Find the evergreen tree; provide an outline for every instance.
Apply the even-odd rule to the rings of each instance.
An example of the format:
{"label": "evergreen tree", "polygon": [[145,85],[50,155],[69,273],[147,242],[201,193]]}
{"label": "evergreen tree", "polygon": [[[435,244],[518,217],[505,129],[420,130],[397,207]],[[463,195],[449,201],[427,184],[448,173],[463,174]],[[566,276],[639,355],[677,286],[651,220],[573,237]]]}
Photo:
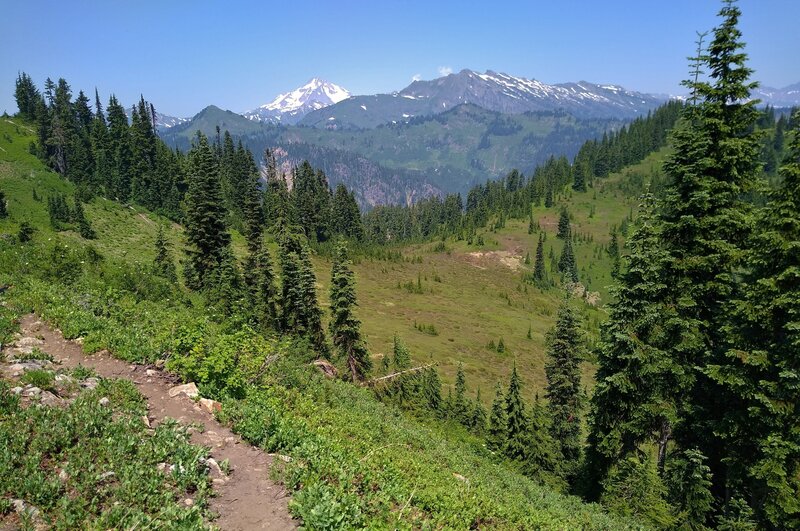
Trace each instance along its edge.
{"label": "evergreen tree", "polygon": [[176,269],[163,226],[160,225],[155,242],[155,250],[154,269],[157,275],[161,276],[173,283],[177,281]]}
{"label": "evergreen tree", "polygon": [[77,198],[75,198],[75,203],[72,218],[78,227],[78,231],[82,238],[91,240],[97,236],[85,216],[84,210],[81,201]]}
{"label": "evergreen tree", "polygon": [[487,435],[487,449],[497,452],[503,452],[506,445],[507,429],[506,404],[500,384],[496,383],[495,396],[492,405],[488,424]]}
{"label": "evergreen tree", "polygon": [[111,181],[107,192],[118,200],[124,202],[128,200],[131,186],[130,173],[132,162],[131,142],[127,118],[124,107],[119,104],[116,97],[112,95],[107,106],[108,130],[108,148],[111,161],[110,170]]}
{"label": "evergreen tree", "polygon": [[469,423],[469,413],[466,395],[466,380],[463,368],[463,364],[459,362],[454,387],[454,394],[451,415],[459,422],[465,425]]}
{"label": "evergreen tree", "polygon": [[558,262],[558,269],[562,274],[564,278],[567,282],[578,282],[578,274],[577,267],[572,244],[572,238],[568,237],[565,241],[561,256]]}
{"label": "evergreen tree", "polygon": [[708,515],[713,507],[713,497],[710,490],[711,484],[711,471],[705,463],[705,457],[698,450],[686,450],[671,459],[665,474],[667,487],[669,492],[669,499],[676,512],[676,521],[680,524],[691,529],[703,529]]}
{"label": "evergreen tree", "polygon": [[393,363],[396,370],[400,371],[411,367],[411,362],[410,353],[407,347],[403,343],[397,334],[395,333],[393,340]]}
{"label": "evergreen tree", "polygon": [[521,393],[521,383],[514,363],[507,393],[505,399],[505,407],[506,429],[504,453],[509,458],[523,461],[528,454],[527,441],[529,420],[525,412],[525,408]]}
{"label": "evergreen tree", "polygon": [[362,381],[371,368],[371,361],[360,331],[360,322],[355,316],[352,310],[357,306],[353,274],[349,267],[349,261],[345,244],[341,240],[337,246],[336,255],[332,270],[330,298],[331,317],[330,326],[330,332],[333,344],[337,348],[340,357],[347,360],[347,365],[350,371],[352,381]]}
{"label": "evergreen tree", "polygon": [[582,445],[581,434],[581,414],[583,409],[584,393],[581,384],[581,374],[580,365],[583,360],[583,347],[578,318],[570,306],[568,300],[564,300],[559,309],[555,327],[547,336],[547,360],[545,366],[547,382],[547,407],[551,420],[550,433],[559,446],[559,450],[565,461],[564,468],[568,477],[572,477],[580,461]]}
{"label": "evergreen tree", "polygon": [[571,235],[571,229],[569,213],[566,209],[562,209],[560,215],[559,219],[558,226],[557,238],[565,240],[569,239]]}
{"label": "evergreen tree", "polygon": [[485,432],[487,421],[487,414],[482,402],[480,388],[478,388],[475,401],[474,407],[471,413],[471,419],[470,424],[474,433],[481,435]]}
{"label": "evergreen tree", "polygon": [[332,205],[331,228],[334,233],[342,235],[354,241],[362,241],[364,238],[364,230],[359,208],[352,193],[348,191],[344,184],[340,183],[337,186],[333,196]]}
{"label": "evergreen tree", "polygon": [[9,217],[8,216],[7,204],[4,192],[0,189],[0,219],[5,218]]}
{"label": "evergreen tree", "polygon": [[255,260],[255,268],[257,273],[255,277],[255,282],[257,301],[255,307],[258,313],[258,317],[261,324],[266,327],[274,330],[278,330],[280,326],[279,295],[277,291],[271,255],[265,242],[261,241]]}
{"label": "evergreen tree", "polygon": [[533,278],[536,284],[541,287],[546,284],[547,278],[544,259],[543,240],[543,235],[540,233],[536,251]]}
{"label": "evergreen tree", "polygon": [[438,372],[434,366],[425,370],[424,383],[424,394],[429,408],[436,413],[442,411],[441,381],[439,377]]}
{"label": "evergreen tree", "polygon": [[800,111],[794,111],[794,132],[789,138],[789,151],[780,172],[782,184],[771,193],[769,202],[758,218],[758,227],[763,229],[754,236],[741,293],[734,301],[731,308],[733,335],[728,345],[728,365],[716,368],[715,379],[731,388],[736,401],[728,404],[727,422],[735,423],[738,437],[728,434],[726,447],[738,465],[748,470],[751,499],[757,514],[776,528],[793,528],[800,525],[800,398],[797,385],[798,355],[800,351],[800,329],[797,325],[800,314],[800,256],[797,251],[800,240]]}
{"label": "evergreen tree", "polygon": [[27,74],[23,72],[17,77],[15,88],[15,98],[19,111],[19,115],[22,119],[32,121],[36,120],[38,116],[38,103],[41,98],[39,91],[32,80]]}
{"label": "evergreen tree", "polygon": [[612,267],[611,272],[612,278],[616,278],[619,274],[620,270],[620,252],[617,234],[615,230],[611,234],[611,239],[608,248],[608,254],[612,262]]}
{"label": "evergreen tree", "polygon": [[541,482],[549,484],[555,487],[561,487],[560,482],[556,481],[554,477],[562,474],[560,464],[563,458],[558,449],[560,447],[551,435],[551,420],[544,405],[542,405],[537,396],[534,401],[529,418],[529,424],[527,428],[527,453],[522,470],[524,474]]}
{"label": "evergreen tree", "polygon": [[725,1],[720,12],[723,21],[714,31],[707,53],[701,60],[708,68],[710,80],[689,81],[688,86],[698,98],[697,105],[688,108],[673,135],[673,153],[664,163],[665,172],[672,182],[660,211],[663,242],[669,257],[667,270],[662,273],[671,290],[670,296],[685,330],[695,331],[690,340],[673,344],[669,356],[680,364],[683,372],[691,377],[687,384],[673,389],[681,420],[675,427],[673,438],[679,448],[696,448],[707,457],[714,484],[712,490],[721,499],[741,481],[747,481],[747,469],[739,465],[739,457],[750,451],[742,443],[741,432],[747,421],[737,405],[740,383],[724,374],[734,362],[727,354],[729,327],[728,308],[737,290],[736,281],[742,267],[753,226],[752,206],[744,197],[757,186],[759,171],[759,135],[753,132],[759,113],[749,95],[756,84],[747,81],[753,71],[748,68],[738,25],[740,11],[732,1]]}
{"label": "evergreen tree", "polygon": [[206,287],[206,278],[220,263],[230,243],[230,238],[225,225],[225,214],[220,183],[213,153],[206,138],[202,133],[198,133],[197,141],[189,154],[190,173],[189,186],[186,196],[186,234],[189,245],[188,254],[189,270],[191,274],[187,275],[187,284],[196,289]]}
{"label": "evergreen tree", "polygon": [[610,511],[623,516],[635,517],[650,524],[656,528],[668,528],[673,524],[672,509],[666,501],[667,491],[652,460],[630,456],[620,461],[604,484],[604,492],[601,501]]}
{"label": "evergreen tree", "polygon": [[[316,278],[311,261],[308,246],[303,244],[298,255],[298,264],[301,314],[300,319],[302,332],[310,341],[319,357],[329,358],[329,349],[322,325],[322,311],[319,305],[316,292]],[[336,328],[340,336],[340,342],[335,345],[343,352],[348,347],[348,362],[352,374],[353,368],[362,371],[357,374],[361,377],[369,370],[369,355],[360,339],[360,323],[352,314],[352,307],[355,302],[355,294],[352,279],[352,273],[348,271],[344,275],[349,277],[348,284],[341,280],[342,291],[338,294],[336,302],[332,302],[331,309],[335,308],[342,312],[349,311],[349,315],[337,314],[333,319],[342,326],[351,328]],[[346,301],[353,300],[352,306],[346,307]],[[353,294],[347,294],[348,288]],[[345,270],[347,265],[345,261]]]}

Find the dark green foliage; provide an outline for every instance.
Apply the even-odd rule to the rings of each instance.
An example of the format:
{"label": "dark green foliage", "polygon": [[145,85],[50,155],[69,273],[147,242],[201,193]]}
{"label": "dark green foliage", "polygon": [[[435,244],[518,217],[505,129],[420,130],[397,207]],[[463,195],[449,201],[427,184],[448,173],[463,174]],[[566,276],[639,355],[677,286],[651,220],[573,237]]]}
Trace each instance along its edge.
{"label": "dark green foliage", "polygon": [[487,414],[484,406],[482,402],[480,389],[478,388],[474,405],[469,422],[469,426],[476,435],[481,435],[485,432],[487,425]]}
{"label": "dark green foliage", "polygon": [[340,358],[346,361],[352,381],[356,382],[364,379],[371,368],[371,361],[369,353],[361,336],[360,325],[360,320],[355,316],[354,311],[357,304],[355,290],[354,276],[350,268],[350,262],[347,255],[347,249],[344,242],[339,242],[335,259],[332,269],[330,300],[331,319],[329,325],[332,342],[337,351]]}
{"label": "dark green foliage", "polygon": [[310,241],[325,242],[330,236],[331,195],[326,176],[321,170],[314,170],[308,162],[304,161],[299,167],[295,168],[293,176],[293,188],[291,194],[291,198],[294,208],[295,222],[304,230],[307,237]]}
{"label": "dark green foliage", "polygon": [[225,223],[225,212],[217,169],[213,153],[205,136],[198,132],[197,142],[189,153],[189,161],[190,169],[189,186],[186,196],[186,233],[189,247],[187,251],[190,273],[186,275],[188,284],[195,289],[207,287],[207,278],[220,264],[230,244],[230,238]]}
{"label": "dark green foliage", "polygon": [[8,216],[7,204],[4,192],[0,189],[0,219],[5,218],[9,217]]}
{"label": "dark green foliage", "polygon": [[159,275],[173,283],[177,281],[177,275],[174,260],[169,248],[169,244],[166,238],[163,225],[159,227],[155,242],[155,256],[153,266],[155,273]]}
{"label": "dark green foliage", "polygon": [[571,229],[569,213],[566,209],[562,209],[559,218],[558,227],[557,238],[565,240],[569,239],[571,235]]}
{"label": "dark green foliage", "polygon": [[563,457],[559,450],[559,443],[551,437],[552,423],[546,408],[536,396],[530,411],[527,438],[527,454],[522,469],[526,475],[543,483],[549,484],[558,489],[562,488],[562,482],[555,478],[564,475],[563,464]]}
{"label": "dark green foliage", "polygon": [[686,450],[671,458],[668,467],[665,472],[666,483],[669,491],[669,499],[676,512],[676,518],[677,522],[692,529],[702,529],[713,506],[713,498],[710,488],[712,484],[710,468],[705,464],[706,458],[698,450]]}
{"label": "dark green foliage", "polygon": [[612,267],[611,272],[612,278],[617,278],[620,272],[620,251],[618,239],[616,231],[611,233],[611,239],[607,251],[610,258],[612,262]]}
{"label": "dark green foliage", "polygon": [[634,516],[643,520],[658,528],[667,528],[673,524],[672,509],[665,500],[667,493],[666,489],[657,471],[655,464],[651,459],[632,456],[628,456],[619,462],[604,484],[602,503],[611,511],[623,516]]}
{"label": "dark green foliage", "polygon": [[345,186],[340,183],[336,188],[332,200],[331,229],[333,233],[341,235],[351,240],[356,242],[364,240],[364,229],[360,211],[353,192],[349,192]]}
{"label": "dark green foliage", "polygon": [[576,261],[573,249],[572,238],[568,237],[565,241],[561,256],[560,257],[558,263],[558,269],[562,274],[566,282],[578,282],[578,273]]}
{"label": "dark green foliage", "polygon": [[30,76],[23,72],[17,77],[15,88],[15,98],[19,111],[19,116],[26,120],[33,121],[37,119],[38,114],[39,103],[42,97],[39,91],[32,80]]}
{"label": "dark green foliage", "polygon": [[496,383],[495,396],[492,403],[487,430],[487,448],[496,452],[503,452],[505,446],[507,426],[506,406],[505,401],[500,384]]}
{"label": "dark green foliage", "polygon": [[471,417],[472,412],[466,398],[466,380],[463,368],[463,364],[459,362],[454,387],[454,394],[451,406],[450,416],[464,425],[470,425]]}
{"label": "dark green foliage", "polygon": [[435,367],[430,367],[423,372],[424,386],[424,394],[428,407],[435,412],[440,412],[442,408],[441,383],[438,373]]}
{"label": "dark green foliage", "polygon": [[741,293],[733,302],[733,336],[729,344],[726,365],[712,368],[715,380],[729,388],[738,405],[736,409],[730,408],[728,418],[737,423],[739,436],[734,441],[732,432],[728,444],[734,447],[737,464],[748,466],[758,515],[777,527],[794,527],[800,524],[800,415],[800,397],[796,381],[800,348],[800,330],[797,325],[800,314],[800,257],[797,252],[800,233],[800,112],[794,114],[795,127],[789,140],[789,152],[780,171],[782,182],[778,189],[772,192],[769,203],[759,216],[758,223],[761,231],[754,237]]}
{"label": "dark green foliage", "polygon": [[581,373],[580,366],[584,356],[584,348],[578,319],[575,313],[569,305],[569,301],[565,300],[560,307],[555,327],[549,333],[547,339],[547,360],[545,364],[545,372],[547,380],[547,409],[551,419],[550,432],[557,445],[564,460],[562,467],[569,479],[574,475],[580,462],[583,444],[581,438],[581,419],[585,398],[581,383]]}
{"label": "dark green foliage", "polygon": [[534,283],[538,286],[542,287],[546,285],[547,281],[547,274],[544,260],[543,239],[543,234],[540,233],[536,251],[535,263],[534,267],[533,276]]}
{"label": "dark green foliage", "polygon": [[26,221],[20,223],[18,232],[17,237],[20,243],[25,243],[31,240],[36,229]]}
{"label": "dark green foliage", "polygon": [[[310,252],[307,245],[302,245],[298,257],[298,276],[301,313],[298,320],[300,324],[298,332],[308,338],[318,356],[328,358],[329,354],[329,349],[322,325],[322,311],[319,305],[316,292],[316,278],[310,258]],[[342,353],[343,345],[347,345],[350,349],[348,356],[348,363],[351,369],[355,369],[361,377],[370,369],[369,355],[363,342],[357,341],[352,328],[347,331],[347,336],[342,336],[345,342],[337,345]],[[338,296],[339,302],[343,303],[351,299],[347,293],[347,289],[352,291],[352,300],[355,301],[354,287],[352,283],[352,273],[348,270],[346,261],[342,263],[347,272],[342,274],[349,277],[349,284]],[[352,313],[352,305],[348,309],[349,315],[341,314],[342,322],[360,323]],[[346,285],[344,281],[340,281],[341,287]]]}
{"label": "dark green foliage", "polygon": [[96,235],[89,222],[86,218],[82,204],[80,200],[76,197],[72,217],[73,221],[77,224],[79,234],[85,239],[94,239]]}
{"label": "dark green foliage", "polygon": [[253,294],[256,300],[253,306],[256,312],[258,321],[265,327],[274,330],[280,330],[280,302],[271,255],[266,244],[262,240],[255,258]]}
{"label": "dark green foliage", "polygon": [[48,212],[51,226],[56,230],[60,230],[63,226],[62,224],[67,224],[71,222],[73,213],[68,204],[66,198],[63,194],[57,194],[48,196]]}
{"label": "dark green foliage", "polygon": [[505,398],[505,413],[506,423],[504,452],[509,458],[524,461],[528,454],[528,447],[527,443],[528,427],[529,420],[525,411],[525,406],[521,394],[521,382],[516,369],[515,364],[512,371],[508,389]]}
{"label": "dark green foliage", "polygon": [[393,338],[393,356],[392,361],[394,366],[398,371],[407,369],[411,367],[411,359],[409,350],[396,333]]}
{"label": "dark green foliage", "polygon": [[210,306],[225,316],[242,315],[246,314],[246,301],[245,291],[240,268],[229,246],[222,250],[219,258],[213,269],[206,274],[204,288],[208,293]]}

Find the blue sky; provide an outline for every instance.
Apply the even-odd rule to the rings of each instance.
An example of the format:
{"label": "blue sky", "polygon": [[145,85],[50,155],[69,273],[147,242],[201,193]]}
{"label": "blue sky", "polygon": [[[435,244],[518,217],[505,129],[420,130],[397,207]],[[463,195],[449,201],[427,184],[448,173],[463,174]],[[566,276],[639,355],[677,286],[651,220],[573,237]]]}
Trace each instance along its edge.
{"label": "blue sky", "polygon": [[[12,89],[18,71],[27,71],[41,87],[47,76],[67,78],[74,90],[93,92],[96,85],[105,102],[112,91],[128,106],[143,93],[162,113],[189,117],[210,103],[236,111],[249,110],[317,76],[341,85],[357,94],[389,92],[405,87],[415,75],[428,80],[448,71],[489,69],[552,83],[581,80],[618,84],[644,92],[677,93],[687,72],[687,56],[693,53],[695,31],[713,28],[720,5],[717,0],[500,1],[484,2],[370,0],[216,2],[203,0],[75,1],[3,0],[0,39],[0,111],[16,112]],[[800,81],[800,0],[740,0],[742,29],[756,79],[769,86],[781,87]]]}

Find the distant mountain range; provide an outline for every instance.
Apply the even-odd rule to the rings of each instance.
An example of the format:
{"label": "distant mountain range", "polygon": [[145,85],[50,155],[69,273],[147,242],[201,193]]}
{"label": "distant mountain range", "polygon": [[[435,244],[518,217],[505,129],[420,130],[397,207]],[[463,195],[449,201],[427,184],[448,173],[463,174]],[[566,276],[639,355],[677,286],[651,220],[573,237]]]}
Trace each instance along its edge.
{"label": "distant mountain range", "polygon": [[[585,82],[550,85],[538,81],[490,71],[482,73],[466,70],[428,81],[416,81],[400,91],[390,94],[351,96],[348,90],[317,77],[295,90],[282,94],[267,104],[241,114],[210,105],[190,119],[156,115],[160,134],[169,144],[187,150],[197,130],[213,137],[218,126],[244,142],[259,159],[266,147],[279,149],[280,161],[286,168],[305,159],[325,170],[332,185],[342,182],[354,190],[362,206],[413,201],[423,196],[445,192],[463,192],[476,183],[505,174],[514,167],[527,173],[551,156],[573,156],[583,142],[619,128],[633,118],[641,116],[673,97],[645,94],[609,84],[601,85]],[[762,87],[752,94],[766,104],[781,107],[800,105],[800,83],[781,89]]]}

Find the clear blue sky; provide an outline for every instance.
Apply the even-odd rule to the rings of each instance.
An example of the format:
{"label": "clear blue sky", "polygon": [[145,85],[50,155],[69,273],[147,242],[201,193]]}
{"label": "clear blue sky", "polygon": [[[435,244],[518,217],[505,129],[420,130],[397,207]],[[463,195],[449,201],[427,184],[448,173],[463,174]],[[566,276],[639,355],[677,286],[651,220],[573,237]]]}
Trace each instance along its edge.
{"label": "clear blue sky", "polygon": [[[415,75],[429,80],[450,69],[494,70],[551,83],[582,80],[611,83],[646,92],[681,93],[679,83],[687,74],[686,56],[692,54],[695,31],[713,28],[720,5],[717,0],[583,0],[492,2],[423,0],[419,1],[270,1],[94,0],[78,1],[2,0],[0,40],[0,111],[16,112],[12,89],[18,71],[28,72],[41,87],[46,77],[67,79],[74,91],[99,89],[104,102],[112,90],[127,107],[142,93],[163,113],[189,117],[210,103],[239,112],[253,108],[317,75],[361,95],[404,88]],[[755,78],[768,86],[782,87],[800,81],[800,0],[741,0],[742,28]]]}

